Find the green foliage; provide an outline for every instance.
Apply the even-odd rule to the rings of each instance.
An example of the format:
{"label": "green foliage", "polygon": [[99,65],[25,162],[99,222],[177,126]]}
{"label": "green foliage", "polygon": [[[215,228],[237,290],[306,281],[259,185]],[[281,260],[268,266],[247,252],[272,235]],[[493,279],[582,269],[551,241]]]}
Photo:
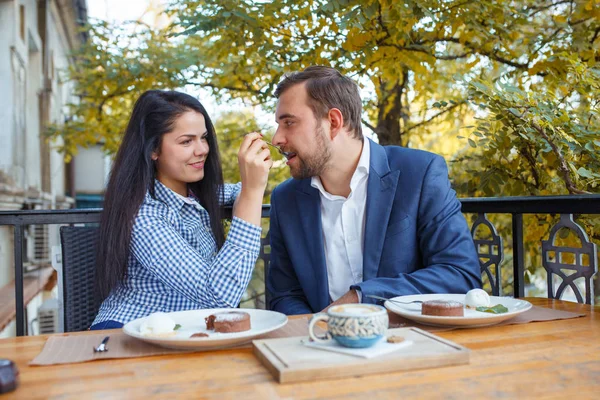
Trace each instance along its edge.
{"label": "green foliage", "polygon": [[[67,78],[75,81],[79,102],[69,105],[69,121],[63,125],[50,127],[50,138],[62,137],[62,150],[68,159],[80,147],[102,142],[108,153],[116,151],[134,100],[147,89],[203,87],[220,100],[238,99],[269,108],[273,106],[272,92],[285,72],[317,64],[334,66],[361,84],[365,109],[363,124],[376,134],[381,144],[397,144],[437,151],[453,159],[451,174],[460,196],[548,195],[599,192],[600,173],[598,123],[600,40],[600,7],[597,1],[482,0],[475,2],[456,0],[285,0],[274,2],[247,0],[172,0],[167,11],[173,25],[161,30],[136,23],[134,31],[97,21],[90,26],[90,41],[75,53],[76,66],[68,71]],[[226,181],[237,181],[236,154],[241,134],[259,128],[249,114],[224,114],[217,121]],[[539,266],[539,239],[547,236],[550,215],[525,219],[531,265]],[[268,192],[288,175],[280,161],[272,171]],[[596,242],[600,241],[600,224],[592,219],[584,219],[586,230]],[[510,221],[499,219],[499,229],[505,238],[510,237]]]}
{"label": "green foliage", "polygon": [[442,122],[461,120],[471,111],[466,105],[467,90],[456,85],[456,75],[469,80],[480,78],[488,80],[507,74],[518,80],[532,76],[544,76],[556,66],[552,57],[560,51],[575,52],[588,62],[596,62],[599,10],[592,1],[542,3],[532,0],[484,0],[476,2],[427,0],[403,2],[384,0],[288,0],[273,2],[245,1],[225,2],[218,0],[175,0],[168,11],[184,37],[197,48],[201,62],[196,71],[201,81],[210,82],[216,94],[245,98],[260,103],[268,102],[275,86],[285,71],[296,70],[315,64],[332,65],[348,75],[359,79],[369,94],[365,99],[367,117],[364,123],[375,132],[383,144],[408,144],[411,136],[430,132]]}
{"label": "green foliage", "polygon": [[192,62],[175,41],[169,39],[165,31],[154,30],[140,23],[129,23],[122,26],[114,26],[102,21],[98,21],[88,26],[90,39],[72,54],[74,60],[66,74],[66,78],[75,82],[75,95],[80,101],[68,104],[68,119],[66,123],[51,125],[47,133],[50,138],[61,137],[64,143],[58,150],[65,154],[67,161],[76,153],[78,146],[86,147],[100,143],[108,153],[115,153],[119,145],[134,103],[142,92],[152,89],[173,89],[184,86],[186,82],[184,71]]}
{"label": "green foliage", "polygon": [[[479,116],[472,126],[465,127],[468,144],[453,160],[452,174],[457,191],[468,196],[502,196],[600,193],[600,122],[599,117],[600,71],[582,60],[577,54],[560,53],[553,57],[554,66],[543,79],[522,80],[518,82],[502,79],[492,82],[477,80],[469,84],[471,104],[479,108]],[[558,221],[558,217],[549,215],[527,215],[524,219],[525,248],[529,282],[540,278],[541,271],[540,239],[547,239],[551,228]],[[594,242],[600,243],[600,216],[579,216],[578,221]],[[510,238],[512,234],[511,219],[507,216],[498,215],[490,217],[502,237]],[[565,239],[564,244],[573,247],[581,247],[578,238],[571,236]],[[504,284],[505,288],[513,284],[511,273],[505,269]],[[512,244],[505,241],[505,259],[512,256]]]}
{"label": "green foliage", "polygon": [[[566,74],[557,88],[548,87],[546,80],[539,83],[530,83],[526,89],[501,81],[491,84],[481,81],[474,81],[470,85],[472,103],[481,105],[485,115],[478,120],[468,139],[470,146],[478,149],[456,159],[470,163],[470,167],[466,172],[472,175],[460,191],[471,193],[481,190],[486,196],[493,196],[497,193],[541,195],[569,193],[574,194],[600,192],[600,141],[598,133],[600,129],[599,111],[600,87],[600,70],[590,68],[575,57],[564,54],[556,57],[563,63]],[[471,179],[477,168],[476,179]]]}
{"label": "green foliage", "polygon": [[[558,2],[550,4],[529,0],[483,0],[476,2],[427,0],[404,2],[384,0],[285,0],[276,2],[201,0],[173,0],[167,12],[174,24],[162,31],[139,24],[132,35],[123,27],[115,27],[99,21],[90,27],[91,40],[76,53],[77,67],[68,74],[76,81],[81,102],[69,111],[78,118],[52,134],[65,137],[65,154],[72,154],[77,146],[105,140],[107,151],[114,151],[123,123],[122,110],[129,111],[131,100],[149,88],[170,88],[194,85],[210,89],[218,99],[240,98],[256,104],[272,104],[272,92],[285,72],[316,64],[331,65],[359,81],[365,89],[365,125],[378,135],[380,143],[405,145],[448,124],[463,120],[474,112],[466,103],[468,91],[456,83],[458,76],[468,82],[477,78],[489,80],[505,74],[519,82],[532,76],[545,77],[552,70],[561,70],[553,58],[560,51],[572,52],[590,64],[597,61],[598,7],[591,2]],[[109,127],[104,119],[117,120]]]}

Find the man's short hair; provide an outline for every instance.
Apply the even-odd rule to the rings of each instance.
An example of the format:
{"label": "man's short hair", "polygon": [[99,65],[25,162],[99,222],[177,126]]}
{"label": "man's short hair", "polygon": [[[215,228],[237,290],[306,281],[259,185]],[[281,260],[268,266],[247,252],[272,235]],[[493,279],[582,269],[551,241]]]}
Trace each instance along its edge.
{"label": "man's short hair", "polygon": [[348,130],[353,132],[353,137],[362,140],[363,138],[361,122],[362,104],[357,84],[349,78],[343,75],[336,69],[324,66],[311,66],[300,72],[293,72],[285,75],[284,79],[279,83],[275,91],[275,97],[278,98],[288,89],[297,84],[306,83],[306,87],[309,98],[309,105],[317,119],[325,118],[331,108],[336,108],[340,110],[344,119],[344,125]]}

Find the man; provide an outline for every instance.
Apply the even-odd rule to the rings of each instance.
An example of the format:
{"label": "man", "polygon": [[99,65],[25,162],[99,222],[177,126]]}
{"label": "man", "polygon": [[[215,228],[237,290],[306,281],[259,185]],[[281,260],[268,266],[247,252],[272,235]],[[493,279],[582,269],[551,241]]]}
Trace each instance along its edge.
{"label": "man", "polygon": [[318,312],[333,304],[352,303],[381,303],[368,295],[387,297],[424,293],[462,293],[481,286],[479,261],[459,202],[450,186],[446,164],[442,157],[426,152],[394,146],[383,147],[363,137],[361,127],[362,105],[357,85],[334,69],[319,65],[285,77],[274,92],[278,100],[276,111],[277,131],[271,142],[290,154],[287,163],[293,178],[279,185],[271,195],[271,263],[268,276],[267,287],[271,294],[270,308],[287,314],[302,314]]}

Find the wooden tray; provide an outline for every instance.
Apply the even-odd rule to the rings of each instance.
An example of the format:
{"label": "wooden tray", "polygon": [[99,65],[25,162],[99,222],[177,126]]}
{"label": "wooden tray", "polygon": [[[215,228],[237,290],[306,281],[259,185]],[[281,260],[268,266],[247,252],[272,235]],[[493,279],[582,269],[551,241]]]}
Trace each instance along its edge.
{"label": "wooden tray", "polygon": [[299,337],[258,340],[253,341],[253,349],[256,356],[272,374],[279,383],[283,383],[354,376],[455,365],[469,364],[469,349],[418,328],[406,328],[388,329],[388,336],[401,336],[414,342],[411,346],[402,348],[397,351],[369,359],[311,348],[302,344],[302,340],[308,340],[308,337]]}

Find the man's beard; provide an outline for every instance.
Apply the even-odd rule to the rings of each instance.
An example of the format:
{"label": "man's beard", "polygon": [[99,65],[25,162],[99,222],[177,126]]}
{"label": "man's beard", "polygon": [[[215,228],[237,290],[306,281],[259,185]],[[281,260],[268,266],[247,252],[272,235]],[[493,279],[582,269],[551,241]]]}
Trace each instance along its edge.
{"label": "man's beard", "polygon": [[317,144],[315,153],[302,158],[297,155],[295,156],[298,158],[299,164],[298,168],[290,168],[290,171],[293,178],[298,179],[304,179],[320,175],[325,169],[331,157],[331,150],[329,144],[325,141],[323,126],[319,126],[316,131],[316,138]]}

